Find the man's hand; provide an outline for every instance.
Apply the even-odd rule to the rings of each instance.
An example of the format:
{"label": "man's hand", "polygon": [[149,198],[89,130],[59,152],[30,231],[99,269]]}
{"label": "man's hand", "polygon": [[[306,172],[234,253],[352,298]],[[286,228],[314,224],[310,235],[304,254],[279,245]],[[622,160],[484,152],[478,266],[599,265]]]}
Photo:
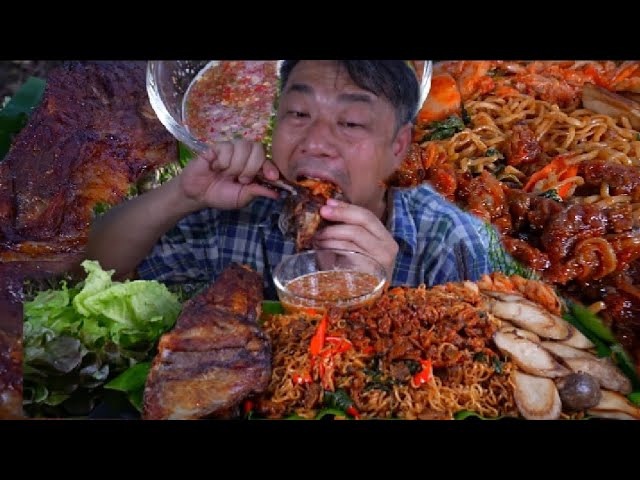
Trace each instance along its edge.
{"label": "man's hand", "polygon": [[256,174],[261,170],[266,178],[277,181],[279,174],[277,168],[265,158],[263,144],[241,140],[230,142],[221,142],[213,145],[211,149],[191,160],[180,176],[180,186],[186,198],[195,202],[200,208],[209,207],[216,208],[221,210],[242,208],[257,196],[262,196],[277,199],[279,194],[268,188],[252,182]]}
{"label": "man's hand", "polygon": [[350,250],[367,254],[382,264],[387,271],[389,282],[391,281],[397,253],[399,249],[398,245],[390,233],[376,216],[370,211],[364,208],[329,198],[326,205],[321,208],[320,213],[324,219],[337,223],[326,227],[316,233],[313,243],[315,249],[328,249],[332,248]]}

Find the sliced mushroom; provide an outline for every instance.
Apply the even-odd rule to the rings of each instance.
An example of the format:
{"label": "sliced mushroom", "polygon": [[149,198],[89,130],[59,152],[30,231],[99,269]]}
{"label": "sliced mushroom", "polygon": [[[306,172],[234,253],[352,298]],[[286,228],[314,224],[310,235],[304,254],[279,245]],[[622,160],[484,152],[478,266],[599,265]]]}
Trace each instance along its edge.
{"label": "sliced mushroom", "polygon": [[597,113],[608,115],[615,118],[622,116],[627,117],[634,129],[640,130],[640,104],[635,101],[592,84],[586,83],[583,89],[582,100],[584,107],[589,109]]}
{"label": "sliced mushroom", "polygon": [[578,358],[594,358],[592,354],[584,350],[577,349],[557,342],[545,341],[539,344],[555,356],[565,359]]}
{"label": "sliced mushroom", "polygon": [[515,401],[518,408],[523,417],[530,420],[551,420],[559,418],[562,409],[562,405],[558,390],[552,380],[529,375],[518,371],[513,371],[513,378],[515,387],[514,394]]}
{"label": "sliced mushroom", "polygon": [[562,340],[568,338],[569,334],[569,325],[566,321],[559,317],[550,313],[537,305],[521,296],[512,294],[501,294],[501,292],[491,292],[491,298],[487,302],[491,312],[496,316],[510,321],[522,328],[535,333],[541,337]]}
{"label": "sliced mushroom", "polygon": [[584,372],[589,374],[598,380],[599,384],[604,388],[625,394],[631,393],[632,387],[630,380],[617,368],[609,358],[600,358],[593,357],[591,358],[565,358],[564,361],[574,372]]}
{"label": "sliced mushroom", "polygon": [[554,378],[567,375],[571,372],[555,360],[548,351],[547,351],[538,344],[528,339],[519,336],[512,332],[501,332],[499,331],[494,334],[494,341],[497,347],[505,354],[511,357],[516,364],[525,372],[544,377]]}
{"label": "sliced mushroom", "polygon": [[486,290],[482,289],[481,293],[492,298],[502,301],[507,302],[517,302],[525,298],[519,294],[502,292],[490,290]]}
{"label": "sliced mushroom", "polygon": [[500,331],[506,333],[510,332],[522,338],[525,338],[537,343],[540,343],[540,337],[534,333],[527,330],[521,329],[514,326],[504,326],[500,328]]}
{"label": "sliced mushroom", "polygon": [[640,93],[633,92],[631,91],[618,91],[617,93],[633,101],[640,103]]}
{"label": "sliced mushroom", "polygon": [[640,420],[640,409],[629,401],[626,397],[618,393],[605,390],[601,391],[602,396],[600,402],[594,407],[586,412],[593,416],[605,418],[631,420]]}
{"label": "sliced mushroom", "polygon": [[568,338],[559,341],[559,343],[572,347],[579,349],[590,349],[596,346],[583,334],[577,328],[570,324],[568,324],[569,334]]}
{"label": "sliced mushroom", "polygon": [[556,384],[564,407],[569,410],[584,410],[595,406],[601,401],[601,390],[598,381],[590,375],[585,373],[573,373],[556,380]]}

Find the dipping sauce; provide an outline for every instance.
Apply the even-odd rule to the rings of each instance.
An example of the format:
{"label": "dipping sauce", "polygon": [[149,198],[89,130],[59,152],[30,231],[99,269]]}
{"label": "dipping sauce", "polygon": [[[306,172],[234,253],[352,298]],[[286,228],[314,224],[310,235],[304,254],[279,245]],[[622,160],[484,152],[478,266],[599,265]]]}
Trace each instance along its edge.
{"label": "dipping sauce", "polygon": [[[374,291],[380,282],[375,276],[367,273],[346,270],[348,271],[326,271],[310,273],[292,280],[286,284],[286,291],[280,293],[280,299],[285,309],[291,311],[306,307],[320,309],[333,306],[348,308],[359,307],[375,299]],[[382,289],[375,293],[381,293]]]}
{"label": "dipping sauce", "polygon": [[192,135],[203,142],[220,141],[229,141],[235,139],[245,139],[253,141],[262,141],[266,136],[272,112],[278,82],[276,61],[213,61],[195,77],[186,94],[183,105],[183,116],[186,126]]}

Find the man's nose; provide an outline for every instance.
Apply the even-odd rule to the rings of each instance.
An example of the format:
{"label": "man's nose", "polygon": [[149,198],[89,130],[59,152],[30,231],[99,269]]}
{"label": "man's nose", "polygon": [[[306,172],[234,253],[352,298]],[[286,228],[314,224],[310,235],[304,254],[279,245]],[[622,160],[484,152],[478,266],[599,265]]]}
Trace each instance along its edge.
{"label": "man's nose", "polygon": [[305,137],[302,146],[304,154],[315,156],[332,156],[336,154],[335,136],[335,132],[331,123],[325,119],[320,118],[316,118],[309,125],[305,132]]}

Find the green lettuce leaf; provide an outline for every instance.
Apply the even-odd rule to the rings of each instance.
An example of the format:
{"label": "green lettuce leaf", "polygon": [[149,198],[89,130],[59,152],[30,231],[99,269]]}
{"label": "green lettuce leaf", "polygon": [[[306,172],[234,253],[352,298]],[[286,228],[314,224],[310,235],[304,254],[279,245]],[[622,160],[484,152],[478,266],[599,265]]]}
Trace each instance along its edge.
{"label": "green lettuce leaf", "polygon": [[[87,279],[70,289],[63,280],[56,288],[49,288],[34,295],[33,300],[25,302],[23,335],[24,355],[23,375],[25,412],[32,416],[51,416],[86,415],[102,397],[106,383],[128,369],[151,359],[155,353],[158,339],[174,325],[181,308],[176,296],[163,285],[154,281],[135,281],[119,282],[111,280],[112,271],[104,271],[96,261],[86,261],[82,264],[87,274]],[[136,390],[128,393],[129,400],[135,405],[141,402],[141,392]]]}

